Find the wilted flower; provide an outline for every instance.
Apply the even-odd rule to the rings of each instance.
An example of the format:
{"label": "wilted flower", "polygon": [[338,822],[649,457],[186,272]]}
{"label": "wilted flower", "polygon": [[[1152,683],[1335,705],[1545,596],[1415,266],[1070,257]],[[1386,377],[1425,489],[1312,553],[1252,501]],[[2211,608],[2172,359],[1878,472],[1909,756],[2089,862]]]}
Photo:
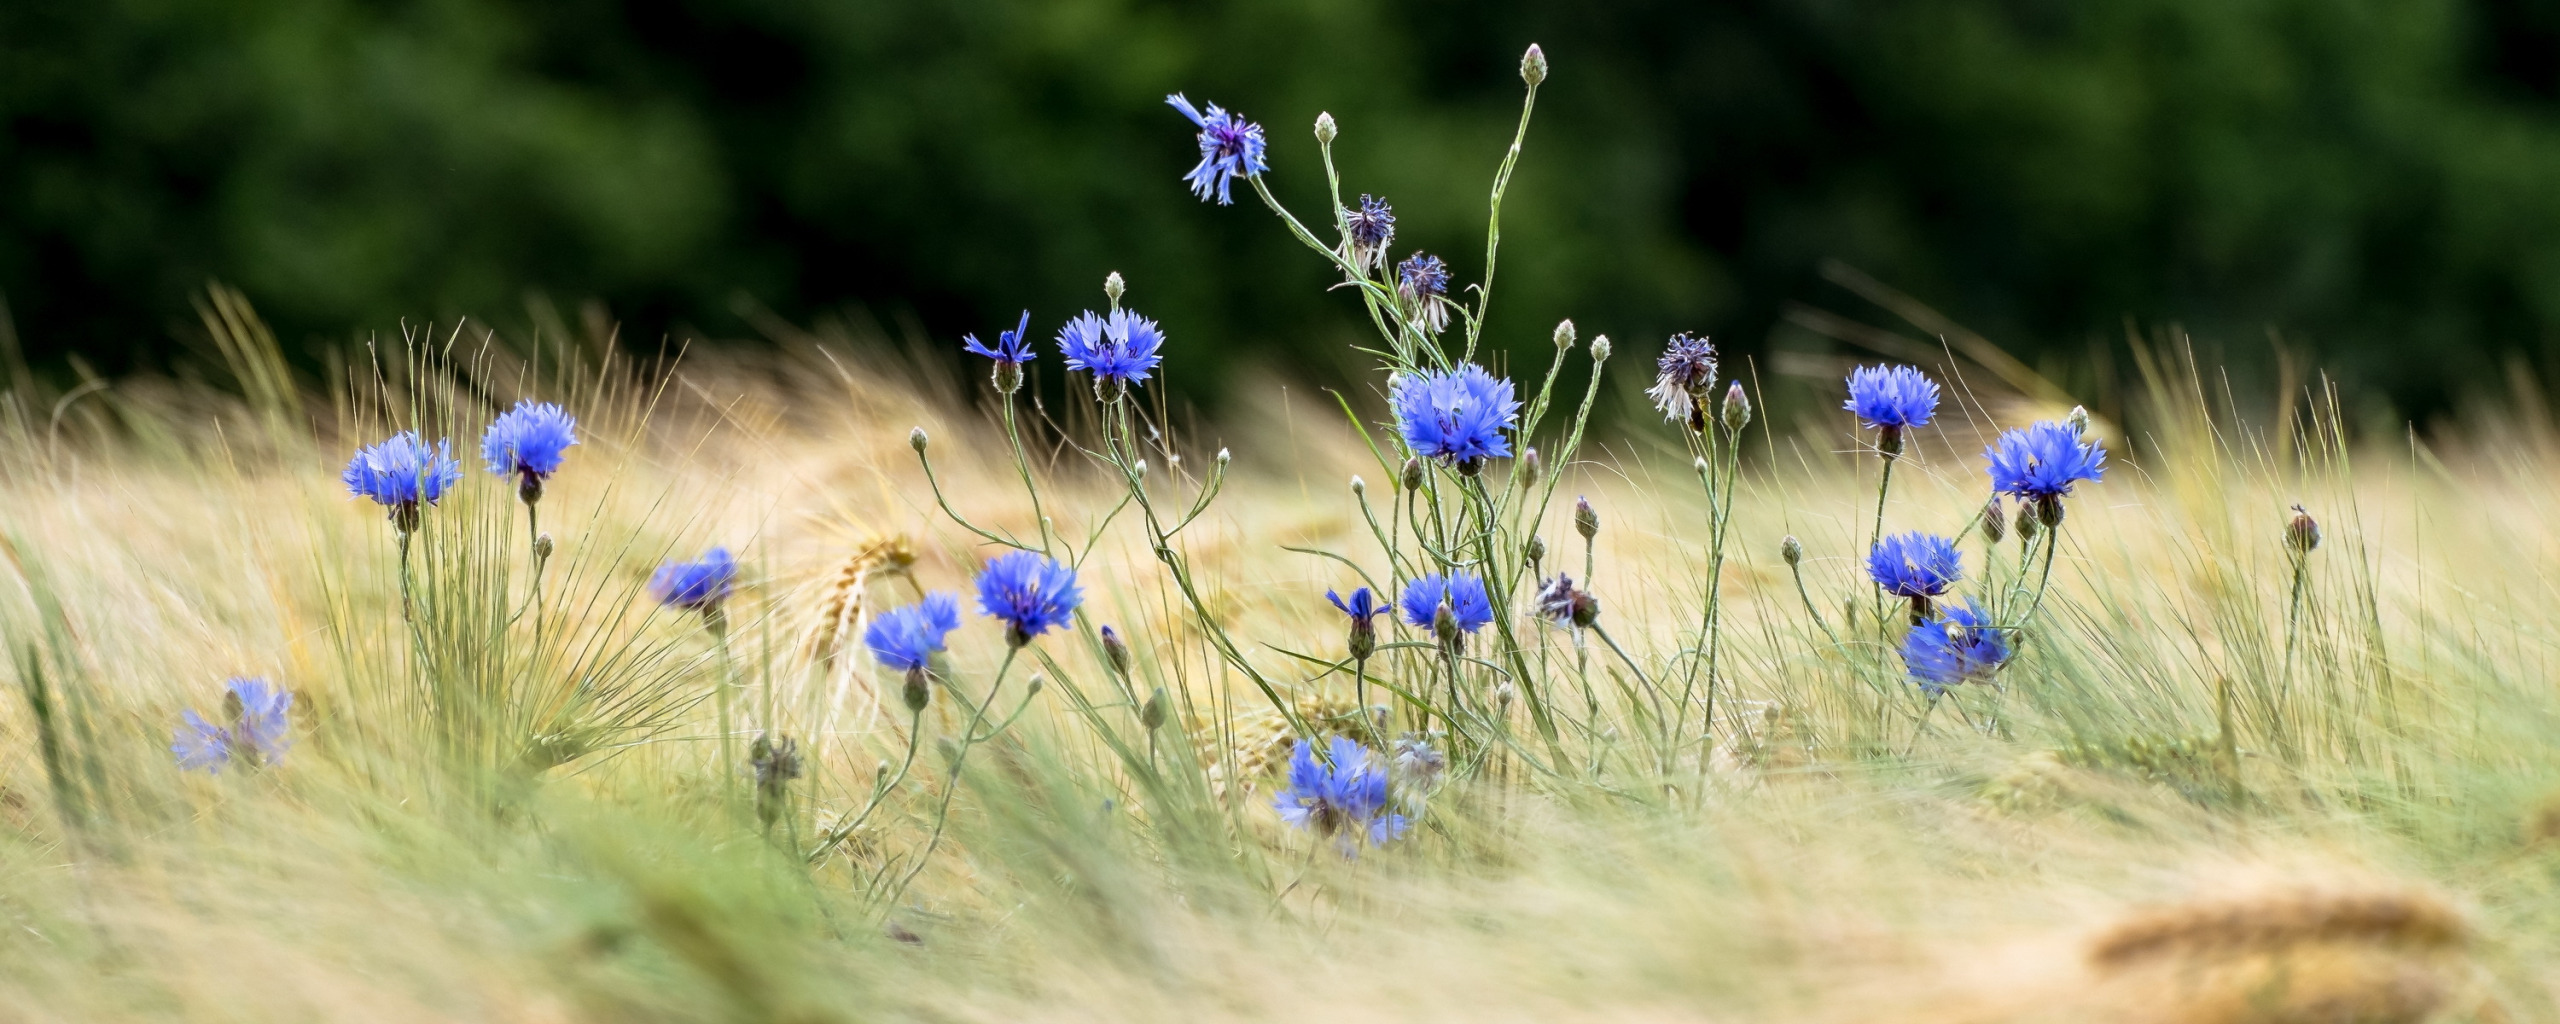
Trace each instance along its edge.
{"label": "wilted flower", "polygon": [[342,480],[353,495],[370,499],[387,508],[394,524],[404,535],[417,529],[420,506],[436,504],[460,479],[460,464],[452,457],[450,441],[440,439],[431,449],[415,431],[405,431],[355,453],[342,474]]}
{"label": "wilted flower", "polygon": [[1395,220],[1391,205],[1384,200],[1363,194],[1357,208],[1343,211],[1344,229],[1349,245],[1351,261],[1355,266],[1370,270],[1383,268],[1388,247],[1394,238]]}
{"label": "wilted flower", "polygon": [[1029,311],[1024,310],[1016,329],[999,333],[997,343],[992,348],[980,342],[974,334],[963,335],[964,351],[990,359],[993,363],[993,383],[1000,392],[1011,395],[1021,384],[1024,365],[1036,358],[1036,349],[1031,345],[1028,334]]}
{"label": "wilted flower", "polygon": [[1072,568],[1034,552],[1014,551],[991,560],[976,580],[981,613],[1007,623],[1007,641],[1018,648],[1045,631],[1065,625],[1083,597]]}
{"label": "wilted flower", "polygon": [[1410,826],[1407,817],[1388,809],[1388,774],[1373,763],[1371,753],[1364,745],[1345,737],[1332,738],[1327,759],[1319,759],[1312,744],[1304,739],[1295,744],[1287,787],[1277,794],[1274,805],[1285,823],[1337,841],[1346,856],[1355,854],[1364,845],[1379,845],[1399,837]]}
{"label": "wilted flower", "polygon": [[1169,95],[1166,101],[1200,128],[1197,138],[1202,156],[1199,164],[1184,177],[1196,197],[1223,205],[1231,203],[1230,185],[1235,178],[1251,178],[1269,169],[1265,157],[1266,142],[1264,128],[1230,113],[1211,102],[1205,115],[1180,94]]}
{"label": "wilted flower", "polygon": [[711,548],[698,562],[665,562],[654,574],[648,587],[660,604],[677,609],[713,614],[732,593],[737,575],[737,563],[726,547]]}
{"label": "wilted flower", "polygon": [[1709,339],[1683,332],[1672,336],[1657,364],[1657,380],[1647,393],[1670,422],[1701,431],[1705,424],[1704,409],[1718,370],[1718,354]]}
{"label": "wilted flower", "polygon": [[1590,593],[1577,587],[1569,575],[1559,573],[1543,583],[1534,600],[1537,614],[1557,626],[1587,628],[1595,623],[1599,612],[1598,602]]}
{"label": "wilted flower", "polygon": [[798,754],[796,741],[789,737],[762,733],[750,745],[750,765],[754,778],[756,812],[763,827],[770,828],[778,821],[784,809],[788,783],[802,776],[802,761]]}
{"label": "wilted flower", "polygon": [[1360,587],[1346,600],[1330,588],[1326,596],[1331,603],[1349,617],[1348,653],[1357,661],[1365,661],[1374,653],[1376,642],[1374,618],[1389,611],[1367,587]]}
{"label": "wilted flower", "polygon": [[933,654],[947,649],[947,635],[960,625],[960,615],[957,597],[949,592],[928,593],[919,603],[893,609],[876,617],[865,630],[864,642],[883,666],[900,671],[910,671],[925,667]]}
{"label": "wilted flower", "polygon": [[1989,616],[1969,599],[1964,605],[1947,608],[1945,616],[1913,625],[1899,648],[1908,670],[1923,691],[1935,698],[1956,685],[1987,680],[2010,658],[2012,651],[2003,628],[1989,624]]}
{"label": "wilted flower", "polygon": [[1888,456],[1900,454],[1905,431],[1926,425],[1932,418],[1940,397],[1939,386],[1916,368],[1898,365],[1889,367],[1857,367],[1848,379],[1849,398],[1844,407],[1859,416],[1868,428],[1879,430],[1878,450]]}
{"label": "wilted flower", "polygon": [[1434,626],[1438,609],[1444,604],[1450,608],[1458,630],[1468,633],[1476,632],[1492,621],[1492,610],[1484,584],[1475,576],[1459,572],[1445,577],[1437,573],[1428,573],[1409,581],[1399,599],[1399,607],[1404,620],[1413,627],[1429,629]]}
{"label": "wilted flower", "polygon": [[1944,594],[1948,587],[1962,578],[1961,557],[1953,540],[1940,536],[1913,532],[1882,537],[1871,550],[1868,559],[1868,570],[1872,579],[1889,594],[1911,600],[1915,622],[1928,618],[1931,598]]}
{"label": "wilted flower", "polygon": [[578,444],[575,421],[559,405],[524,400],[499,417],[485,430],[480,449],[487,469],[495,475],[516,477],[520,498],[529,505],[540,500],[546,480],[562,466],[566,448]]}
{"label": "wilted flower", "polygon": [[1474,473],[1485,458],[1509,456],[1511,447],[1505,432],[1515,425],[1520,408],[1512,382],[1492,376],[1479,366],[1468,362],[1453,370],[1398,375],[1391,384],[1391,401],[1403,439],[1419,456],[1452,461],[1462,473]]}
{"label": "wilted flower", "polygon": [[1414,789],[1425,790],[1435,786],[1445,771],[1447,763],[1445,754],[1431,743],[1429,737],[1420,734],[1408,733],[1397,738],[1393,743],[1392,774],[1401,782]]}
{"label": "wilted flower", "polygon": [[2060,499],[2070,494],[2076,482],[2102,480],[2106,451],[2095,442],[2081,440],[2081,435],[2065,422],[2043,421],[2006,432],[1984,451],[1994,492],[2012,495],[2033,505],[2038,519],[2047,527],[2057,526],[2062,519]]}
{"label": "wilted flower", "polygon": [[1451,276],[1444,262],[1438,257],[1417,251],[1397,266],[1397,290],[1415,321],[1426,333],[1436,334],[1445,329],[1449,318],[1448,292]]}
{"label": "wilted flower", "polygon": [[[1150,371],[1161,363],[1160,350],[1165,337],[1155,321],[1125,309],[1114,309],[1106,316],[1087,311],[1067,323],[1056,337],[1069,369],[1089,371],[1094,377],[1098,397],[1109,399],[1125,391],[1128,384],[1149,379]],[[1105,384],[1116,385],[1116,390],[1106,390]]]}
{"label": "wilted flower", "polygon": [[294,695],[261,679],[236,677],[226,681],[221,725],[208,721],[191,708],[182,712],[182,726],[175,732],[171,748],[181,768],[217,774],[223,765],[235,762],[254,768],[279,762],[290,745],[287,716]]}

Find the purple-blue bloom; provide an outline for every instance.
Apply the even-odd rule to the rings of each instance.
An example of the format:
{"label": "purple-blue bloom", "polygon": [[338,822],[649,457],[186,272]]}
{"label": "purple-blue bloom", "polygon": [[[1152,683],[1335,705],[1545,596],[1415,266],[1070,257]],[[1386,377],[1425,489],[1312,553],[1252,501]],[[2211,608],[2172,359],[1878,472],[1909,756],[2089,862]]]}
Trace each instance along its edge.
{"label": "purple-blue bloom", "polygon": [[1029,311],[1025,310],[1016,329],[999,333],[997,343],[991,348],[980,342],[974,334],[963,336],[964,350],[969,353],[985,357],[1001,365],[1020,366],[1036,358],[1036,351],[1029,342],[1028,333]]}
{"label": "purple-blue bloom", "polygon": [[1347,601],[1334,590],[1329,589],[1326,596],[1332,604],[1356,622],[1366,622],[1388,611],[1369,588],[1361,587],[1356,589]]}
{"label": "purple-blue bloom", "polygon": [[1082,597],[1073,568],[1031,551],[1013,551],[991,560],[977,579],[978,597],[981,613],[1007,623],[1008,641],[1018,647],[1049,629],[1065,626]]}
{"label": "purple-blue bloom", "polygon": [[1868,570],[1872,579],[1889,594],[1909,598],[1927,598],[1942,595],[1953,583],[1962,579],[1961,557],[1954,541],[1942,536],[1913,532],[1882,537],[1871,550],[1868,560]]}
{"label": "purple-blue bloom", "polygon": [[227,681],[222,724],[211,723],[190,708],[182,712],[183,725],[174,733],[171,748],[181,768],[217,774],[223,765],[236,761],[251,768],[278,763],[290,745],[287,714],[293,700],[292,694],[261,679],[236,677]]}
{"label": "purple-blue bloom", "polygon": [[2013,651],[2002,627],[1991,625],[1987,614],[1968,599],[1962,607],[1949,607],[1943,617],[1913,625],[1899,648],[1910,674],[1926,694],[1934,697],[1959,684],[1988,680],[2010,657]]}
{"label": "purple-blue bloom", "polygon": [[1397,291],[1410,311],[1417,317],[1421,328],[1435,335],[1446,327],[1449,315],[1447,298],[1451,277],[1446,265],[1439,257],[1417,251],[1398,265]]}
{"label": "purple-blue bloom", "polygon": [[2055,499],[2070,494],[2075,482],[2099,482],[2104,474],[2106,452],[2094,442],[2086,441],[2070,425],[2056,421],[2044,421],[2004,433],[1985,451],[1993,491],[2028,499]]}
{"label": "purple-blue bloom", "polygon": [[1920,371],[1910,366],[1857,367],[1847,380],[1849,398],[1843,407],[1859,416],[1868,427],[1893,431],[1925,426],[1933,416],[1940,397],[1940,387]]}
{"label": "purple-blue bloom", "polygon": [[1099,393],[1104,382],[1130,383],[1149,379],[1150,371],[1161,363],[1160,349],[1165,337],[1156,322],[1125,309],[1114,309],[1106,316],[1087,311],[1067,323],[1056,337],[1069,369],[1092,372]]}
{"label": "purple-blue bloom", "polygon": [[946,650],[946,636],[960,625],[960,614],[957,597],[951,593],[937,592],[926,595],[919,603],[893,609],[875,618],[865,631],[865,643],[883,666],[900,671],[909,671],[925,666],[933,653]]}
{"label": "purple-blue bloom", "polygon": [[1454,370],[1399,374],[1391,384],[1391,401],[1403,439],[1419,456],[1457,461],[1462,471],[1472,471],[1483,458],[1508,456],[1512,448],[1504,432],[1515,425],[1520,407],[1511,381],[1495,378],[1478,365],[1469,362]]}
{"label": "purple-blue bloom", "polygon": [[1399,600],[1402,615],[1407,624],[1428,630],[1434,626],[1437,610],[1444,601],[1451,607],[1457,625],[1464,632],[1473,633],[1492,621],[1492,611],[1485,586],[1479,578],[1460,572],[1444,578],[1439,573],[1427,573],[1408,582]]}
{"label": "purple-blue bloom", "polygon": [[1201,153],[1200,163],[1184,177],[1197,197],[1205,201],[1214,198],[1221,206],[1231,203],[1230,187],[1236,177],[1250,178],[1268,170],[1264,129],[1211,103],[1205,115],[1180,94],[1169,95],[1166,101],[1200,128],[1197,138]]}
{"label": "purple-blue bloom", "polygon": [[681,610],[707,612],[717,609],[732,593],[737,575],[736,560],[724,546],[710,549],[698,562],[665,562],[654,574],[649,586],[652,593],[661,604]]}
{"label": "purple-blue bloom", "polygon": [[1395,232],[1395,217],[1387,201],[1363,194],[1357,209],[1344,211],[1344,229],[1349,241],[1351,260],[1356,266],[1371,269],[1381,267]]}
{"label": "purple-blue bloom", "polygon": [[1709,339],[1683,332],[1672,336],[1665,351],[1658,361],[1658,377],[1648,393],[1662,412],[1674,423],[1702,430],[1704,422],[1702,413],[1710,390],[1716,379],[1718,367],[1717,351]]}
{"label": "purple-blue bloom", "polygon": [[480,450],[488,470],[496,475],[516,477],[538,500],[540,483],[557,471],[564,461],[566,448],[578,444],[575,419],[556,404],[524,400],[500,416],[485,430]]}
{"label": "purple-blue bloom", "polygon": [[396,517],[404,511],[413,513],[419,504],[436,504],[461,478],[459,462],[452,457],[449,440],[440,440],[431,449],[415,431],[403,431],[376,445],[358,450],[341,475],[351,493],[374,501],[393,510]]}
{"label": "purple-blue bloom", "polygon": [[1410,819],[1389,809],[1388,775],[1364,745],[1339,735],[1330,741],[1327,758],[1319,758],[1312,743],[1302,739],[1295,744],[1287,786],[1275,796],[1275,806],[1285,823],[1337,841],[1346,856],[1353,855],[1364,845],[1381,845],[1404,834]]}

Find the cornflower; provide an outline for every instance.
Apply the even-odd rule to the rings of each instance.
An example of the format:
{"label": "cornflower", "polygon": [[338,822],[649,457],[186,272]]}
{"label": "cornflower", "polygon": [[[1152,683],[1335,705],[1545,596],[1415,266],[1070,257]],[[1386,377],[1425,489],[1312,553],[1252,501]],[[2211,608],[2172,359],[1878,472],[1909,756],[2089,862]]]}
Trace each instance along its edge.
{"label": "cornflower", "polygon": [[1029,312],[1025,309],[1015,330],[999,333],[997,343],[991,348],[980,342],[974,334],[963,335],[964,351],[990,359],[993,363],[993,384],[1000,393],[1010,395],[1019,389],[1023,378],[1023,366],[1036,358],[1036,351],[1029,342],[1028,331]]}
{"label": "cornflower", "polygon": [[1427,333],[1438,334],[1448,326],[1450,302],[1447,298],[1450,282],[1450,274],[1444,262],[1438,257],[1417,251],[1397,266],[1397,290],[1417,325]]}
{"label": "cornflower", "polygon": [[1404,834],[1410,819],[1388,808],[1388,774],[1373,763],[1370,750],[1352,739],[1336,736],[1329,742],[1328,757],[1320,760],[1311,742],[1299,739],[1294,748],[1287,787],[1275,796],[1275,806],[1285,823],[1336,841],[1345,856],[1355,856],[1363,845],[1381,845]]}
{"label": "cornflower", "polygon": [[1941,393],[1938,385],[1917,369],[1907,366],[1856,367],[1847,382],[1849,397],[1844,407],[1859,416],[1868,428],[1878,430],[1877,450],[1886,457],[1896,456],[1903,450],[1906,431],[1926,425],[1932,419]]}
{"label": "cornflower", "polygon": [[1718,352],[1708,339],[1683,332],[1671,337],[1667,348],[1657,362],[1658,378],[1647,393],[1669,421],[1686,426],[1693,431],[1703,431],[1706,422],[1705,410],[1718,368]]}
{"label": "cornflower", "polygon": [[1346,209],[1342,213],[1351,262],[1356,267],[1372,271],[1383,269],[1386,255],[1395,233],[1395,218],[1391,205],[1384,200],[1363,194],[1356,209]]}
{"label": "cornflower", "polygon": [[174,732],[171,748],[180,768],[218,774],[222,766],[236,761],[249,769],[278,763],[290,745],[287,715],[293,700],[293,694],[258,678],[235,677],[226,681],[222,725],[212,724],[191,708],[182,712],[182,725]]}
{"label": "cornflower", "polygon": [[2062,498],[2070,494],[2076,482],[2098,482],[2103,476],[2106,453],[2096,442],[2083,440],[2079,432],[2061,421],[2044,421],[2006,432],[1985,450],[1991,486],[1996,493],[2012,495],[2034,508],[2038,521],[2047,528],[2058,526],[2063,517]]}
{"label": "cornflower", "polygon": [[1912,623],[1926,622],[1931,616],[1931,599],[1944,594],[1953,583],[1962,579],[1961,557],[1953,540],[1940,536],[1915,532],[1887,536],[1878,541],[1868,555],[1868,571],[1873,581],[1888,594],[1910,600]]}
{"label": "cornflower", "polygon": [[353,495],[367,498],[385,507],[396,529],[405,536],[418,529],[422,506],[436,504],[460,480],[460,464],[452,457],[450,440],[440,440],[431,449],[415,431],[403,431],[376,445],[358,450],[342,473],[342,480]]}
{"label": "cornflower", "polygon": [[1169,95],[1166,101],[1200,128],[1197,138],[1201,154],[1200,163],[1184,177],[1195,196],[1204,201],[1214,198],[1220,205],[1231,204],[1230,186],[1235,178],[1252,178],[1267,170],[1265,129],[1210,103],[1205,115],[1180,94]]}
{"label": "cornflower", "polygon": [[1149,380],[1151,370],[1161,364],[1160,350],[1165,338],[1157,322],[1124,309],[1115,308],[1106,316],[1087,311],[1067,323],[1056,337],[1068,368],[1092,373],[1098,400],[1113,401],[1124,395],[1130,383]]}
{"label": "cornflower", "polygon": [[1453,370],[1400,374],[1391,382],[1391,400],[1401,435],[1418,456],[1453,462],[1462,474],[1475,475],[1486,458],[1507,457],[1512,449],[1504,432],[1515,426],[1520,408],[1513,383],[1505,379],[1495,378],[1478,365],[1469,362]]}
{"label": "cornflower", "polygon": [[648,588],[658,602],[670,608],[701,613],[717,627],[722,626],[721,607],[733,592],[737,574],[737,564],[732,554],[724,547],[713,547],[697,561],[686,562],[668,561],[655,570]]}
{"label": "cornflower", "polygon": [[517,481],[520,500],[530,506],[540,501],[548,478],[562,466],[566,448],[577,444],[576,421],[557,404],[524,400],[492,421],[481,439],[481,453],[489,472],[504,477],[513,477]]}
{"label": "cornflower", "polygon": [[2002,627],[1991,625],[1987,614],[1969,599],[1962,606],[1948,607],[1944,616],[1913,625],[1899,647],[1909,673],[1925,693],[1934,698],[1963,683],[1988,681],[2009,659],[2013,651]]}
{"label": "cornflower", "polygon": [[1072,568],[1034,552],[1014,551],[991,560],[976,580],[981,613],[1007,623],[1007,642],[1018,649],[1043,632],[1065,625],[1083,597]]}

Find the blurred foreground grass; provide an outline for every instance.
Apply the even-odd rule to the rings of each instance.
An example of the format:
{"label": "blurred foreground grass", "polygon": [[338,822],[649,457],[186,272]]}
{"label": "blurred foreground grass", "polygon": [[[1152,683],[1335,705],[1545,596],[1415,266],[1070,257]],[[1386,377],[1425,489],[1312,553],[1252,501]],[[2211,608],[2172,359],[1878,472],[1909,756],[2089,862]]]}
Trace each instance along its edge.
{"label": "blurred foreground grass", "polygon": [[[1278,825],[1268,776],[1287,722],[1210,652],[1135,530],[1109,533],[1085,567],[1089,620],[1115,624],[1138,652],[1132,696],[1162,684],[1177,709],[1139,774],[1090,723],[1136,720],[1089,651],[1049,643],[1051,686],[955,780],[931,744],[876,817],[812,863],[801,852],[860,805],[906,744],[896,685],[854,640],[870,612],[963,584],[984,553],[935,509],[906,437],[924,426],[948,497],[981,524],[1037,531],[975,392],[875,353],[812,345],[774,358],[629,365],[567,341],[528,362],[465,335],[418,336],[316,389],[292,385],[248,311],[221,301],[212,322],[239,379],[222,386],[134,382],[47,395],[21,382],[0,424],[7,642],[19,693],[0,721],[0,1018],[32,1020],[704,1021],[1317,1019],[1923,1021],[2560,1020],[2560,756],[2555,756],[2559,442],[2539,429],[2484,430],[2455,452],[2400,442],[2347,453],[2322,412],[2275,432],[2235,423],[2193,367],[2164,364],[2110,478],[2074,504],[2049,616],[1997,693],[1965,687],[1950,705],[1914,715],[1889,654],[1823,641],[1776,552],[1781,534],[1803,537],[1813,600],[1841,627],[1874,485],[1839,422],[1767,423],[1750,461],[1726,588],[1734,669],[1704,768],[1653,772],[1606,737],[1576,745],[1570,777],[1497,754],[1439,790],[1409,838],[1349,860]],[[1358,551],[1366,530],[1341,485],[1373,464],[1335,409],[1274,399],[1165,441],[1192,465],[1231,447],[1229,493],[1186,543],[1210,605],[1315,727],[1347,705],[1351,686],[1279,651],[1336,651],[1342,625],[1321,594],[1354,582],[1340,564],[1289,548]],[[404,628],[396,545],[377,509],[345,498],[335,467],[395,424],[467,440],[519,393],[567,403],[586,433],[542,507],[559,551],[536,603],[519,566],[524,527],[510,490],[476,471],[419,534],[423,640]],[[1560,472],[1602,512],[1593,581],[1616,635],[1647,660],[1680,646],[1706,561],[1686,455],[1638,430]],[[699,619],[653,608],[642,587],[651,567],[722,542],[750,567],[730,622],[748,732],[796,736],[807,768],[771,829],[734,813],[708,701],[722,664]],[[166,749],[182,707],[211,707],[227,675],[265,675],[296,691],[295,748],[275,769],[182,775]],[[1978,451],[1994,424],[1956,412],[1921,438],[1890,512],[1897,523],[1955,531],[1978,511]],[[1042,493],[1062,530],[1089,528],[1111,485],[1060,458]],[[995,627],[973,618],[953,643],[955,676],[983,679],[1001,654]],[[2297,586],[2281,533],[2296,501],[2326,526]],[[939,699],[920,727],[944,738],[963,724]],[[1565,633],[1527,625],[1557,660],[1577,656]]]}

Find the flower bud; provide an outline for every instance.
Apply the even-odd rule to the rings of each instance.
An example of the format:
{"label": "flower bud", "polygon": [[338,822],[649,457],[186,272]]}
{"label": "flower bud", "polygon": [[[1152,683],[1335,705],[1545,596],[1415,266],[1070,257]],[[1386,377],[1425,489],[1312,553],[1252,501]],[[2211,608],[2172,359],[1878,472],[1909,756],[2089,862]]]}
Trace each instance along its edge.
{"label": "flower bud", "polygon": [[1350,491],[1357,497],[1365,497],[1366,491],[1365,482],[1361,476],[1355,474],[1350,479]]}
{"label": "flower bud", "polygon": [[1436,608],[1433,619],[1433,633],[1443,646],[1454,651],[1462,642],[1463,634],[1458,625],[1452,605],[1444,598]]}
{"label": "flower bud", "polygon": [[1105,625],[1100,630],[1100,641],[1107,663],[1112,671],[1119,676],[1126,677],[1130,670],[1130,652],[1126,644],[1112,627]]}
{"label": "flower bud", "polygon": [[1103,288],[1109,301],[1116,307],[1125,293],[1126,288],[1125,281],[1120,273],[1112,270],[1106,277]]}
{"label": "flower bud", "polygon": [[1564,319],[1559,322],[1553,333],[1553,341],[1558,349],[1569,349],[1577,339],[1576,329],[1571,319]]}
{"label": "flower bud", "polygon": [[1136,461],[1133,466],[1133,470],[1136,477],[1140,480],[1144,480],[1148,474],[1149,470],[1147,460],[1141,458]]}
{"label": "flower bud", "polygon": [[1541,48],[1532,43],[1524,54],[1520,67],[1520,73],[1525,83],[1533,87],[1542,83],[1548,75],[1548,63]]}
{"label": "flower bud", "polygon": [[1166,722],[1169,700],[1167,691],[1159,685],[1141,706],[1139,714],[1140,722],[1145,729],[1151,732],[1160,728]]}
{"label": "flower bud", "polygon": [[533,554],[537,560],[546,560],[552,556],[555,550],[555,543],[551,535],[547,531],[538,535],[533,543]]}
{"label": "flower bud", "polygon": [[2292,505],[2294,515],[2288,524],[2285,533],[2285,545],[2298,557],[2307,554],[2318,547],[2322,539],[2321,530],[2316,520],[2308,514],[2302,505]]}
{"label": "flower bud", "polygon": [[1709,473],[1709,465],[1704,456],[1695,456],[1693,460],[1693,471],[1703,478]]}
{"label": "flower bud", "polygon": [[1026,687],[1026,698],[1037,696],[1045,687],[1045,675],[1036,673],[1029,678]]}
{"label": "flower bud", "polygon": [[1425,481],[1423,464],[1419,457],[1407,459],[1402,468],[1402,484],[1408,492],[1419,492]]}
{"label": "flower bud", "polygon": [[1600,529],[1600,520],[1595,510],[1585,497],[1577,497],[1574,514],[1575,531],[1587,541],[1593,540]]}
{"label": "flower bud", "polygon": [[1533,447],[1524,448],[1524,454],[1518,464],[1519,471],[1524,482],[1533,483],[1542,475],[1542,461],[1537,450]]}
{"label": "flower bud", "polygon": [[2040,528],[2032,508],[2028,503],[2020,503],[2012,524],[2023,545],[2033,541]]}
{"label": "flower bud", "polygon": [[909,441],[911,448],[921,455],[927,451],[928,445],[928,438],[926,433],[920,425],[911,430]]}
{"label": "flower bud", "polygon": [[1722,414],[1723,423],[1728,432],[1738,434],[1751,419],[1752,407],[1739,380],[1730,384],[1724,399]]}
{"label": "flower bud", "polygon": [[1328,145],[1338,137],[1338,128],[1335,120],[1329,112],[1320,112],[1314,124],[1314,135],[1319,143]]}
{"label": "flower bud", "polygon": [[1232,456],[1229,449],[1222,447],[1213,459],[1214,469],[1223,471],[1232,461]]}
{"label": "flower bud", "polygon": [[1799,539],[1790,534],[1783,537],[1780,546],[1780,553],[1783,561],[1791,567],[1799,566],[1803,557],[1803,547]]}
{"label": "flower bud", "polygon": [[1527,561],[1533,565],[1542,561],[1547,553],[1547,545],[1541,536],[1533,534],[1528,539],[1524,545],[1524,554]]}
{"label": "flower bud", "polygon": [[922,666],[907,670],[902,686],[901,697],[906,707],[913,713],[921,713],[930,702],[930,690],[928,674]]}
{"label": "flower bud", "polygon": [[2066,416],[2064,422],[2074,431],[2075,435],[2085,436],[2089,431],[2090,415],[2084,406],[2075,405]]}
{"label": "flower bud", "polygon": [[1591,344],[1590,352],[1594,363],[1605,363],[1613,352],[1613,346],[1606,335],[1598,335]]}

